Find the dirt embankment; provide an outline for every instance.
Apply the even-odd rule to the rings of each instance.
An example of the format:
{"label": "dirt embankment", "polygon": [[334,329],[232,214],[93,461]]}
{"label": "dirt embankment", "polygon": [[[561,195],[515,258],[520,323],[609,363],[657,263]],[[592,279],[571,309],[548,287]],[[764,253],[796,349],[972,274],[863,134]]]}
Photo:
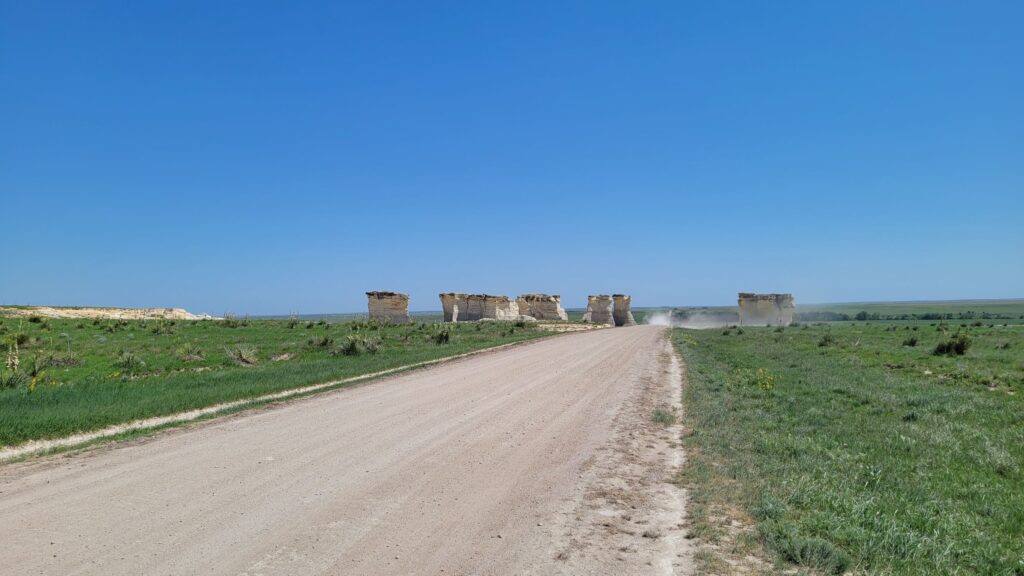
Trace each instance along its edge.
{"label": "dirt embankment", "polygon": [[39,316],[48,318],[69,319],[87,319],[140,320],[158,319],[171,320],[197,320],[210,317],[206,315],[199,315],[193,314],[181,308],[112,308],[90,307],[59,307],[38,306],[34,307],[0,307],[0,317],[22,317]]}

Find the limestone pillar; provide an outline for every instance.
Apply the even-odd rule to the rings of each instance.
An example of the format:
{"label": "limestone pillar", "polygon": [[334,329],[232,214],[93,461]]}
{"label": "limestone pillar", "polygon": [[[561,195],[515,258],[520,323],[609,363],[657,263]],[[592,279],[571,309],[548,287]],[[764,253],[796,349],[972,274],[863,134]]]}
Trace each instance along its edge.
{"label": "limestone pillar", "polygon": [[631,296],[623,294],[614,294],[612,297],[614,303],[613,316],[615,326],[632,326],[637,324],[631,312]]}
{"label": "limestone pillar", "polygon": [[368,299],[368,311],[370,319],[383,321],[395,324],[408,323],[410,320],[408,309],[409,297],[405,294],[393,292],[380,291],[366,292]]}
{"label": "limestone pillar", "polygon": [[614,324],[612,312],[612,298],[607,295],[590,295],[588,298],[588,303],[586,312],[583,318],[583,322],[590,322],[598,324]]}

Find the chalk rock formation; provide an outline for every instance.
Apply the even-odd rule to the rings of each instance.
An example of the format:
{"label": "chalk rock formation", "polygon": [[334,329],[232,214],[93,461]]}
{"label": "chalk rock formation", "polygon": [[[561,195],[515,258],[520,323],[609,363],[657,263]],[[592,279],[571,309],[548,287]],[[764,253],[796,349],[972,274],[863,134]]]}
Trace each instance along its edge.
{"label": "chalk rock formation", "polygon": [[614,303],[613,316],[615,326],[632,326],[637,324],[631,312],[631,296],[622,294],[614,294],[612,297]]}
{"label": "chalk rock formation", "polygon": [[405,294],[393,292],[380,291],[366,292],[368,299],[368,306],[369,318],[388,322],[394,324],[408,323],[410,320],[408,309],[409,297]]}
{"label": "chalk rock formation", "polygon": [[738,300],[740,325],[753,325],[765,324],[775,326],[787,326],[792,323],[795,306],[792,294],[772,294],[738,293]]}
{"label": "chalk rock formation", "polygon": [[517,297],[517,302],[520,314],[532,317],[538,320],[556,320],[567,321],[568,317],[565,311],[560,304],[560,295],[532,294],[524,294]]}
{"label": "chalk rock formation", "polygon": [[612,298],[607,295],[590,295],[588,298],[588,303],[586,312],[583,317],[583,322],[590,322],[598,324],[614,324],[612,313]]}
{"label": "chalk rock formation", "polygon": [[61,319],[95,319],[93,318],[120,320],[149,320],[153,319],[174,320],[191,320],[208,319],[213,317],[205,314],[192,314],[181,308],[114,308],[92,307],[63,307],[37,306],[35,307],[0,307],[0,317],[26,317],[36,316]]}
{"label": "chalk rock formation", "polygon": [[493,320],[516,320],[521,319],[518,304],[506,296],[482,294],[440,293],[440,297],[445,322],[462,322],[488,319]]}

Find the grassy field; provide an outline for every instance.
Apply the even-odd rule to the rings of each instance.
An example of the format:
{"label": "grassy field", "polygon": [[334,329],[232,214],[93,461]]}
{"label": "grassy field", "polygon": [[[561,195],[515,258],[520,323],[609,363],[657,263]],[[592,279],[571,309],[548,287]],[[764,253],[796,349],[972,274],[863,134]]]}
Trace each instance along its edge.
{"label": "grassy field", "polygon": [[[1024,299],[990,299],[984,300],[924,301],[914,302],[883,302],[804,304],[797,302],[795,320],[805,322],[820,322],[920,320],[930,321],[965,322],[981,321],[1003,324],[1024,324]],[[725,306],[632,308],[637,322],[643,323],[653,314],[670,315],[676,325],[688,325],[707,323],[722,324],[736,324],[740,321],[736,305]]]}
{"label": "grassy field", "polygon": [[[14,445],[31,439],[56,438],[142,418],[171,414],[177,412],[430,360],[488,347],[539,337],[548,334],[532,325],[501,322],[443,325],[418,322],[400,327],[365,321],[335,323],[296,320],[142,321],[15,319],[0,319],[0,329],[7,366],[0,366],[0,446]],[[10,370],[17,342],[18,371]]]}
{"label": "grassy field", "polygon": [[692,534],[700,545],[699,559],[707,573],[734,574],[754,554],[774,559],[759,570],[768,573],[794,568],[803,573],[1024,575],[1024,326],[980,323],[917,322],[838,323],[773,329],[768,328],[673,330],[673,340],[687,362],[688,382],[685,394],[688,461],[680,481],[691,489]]}

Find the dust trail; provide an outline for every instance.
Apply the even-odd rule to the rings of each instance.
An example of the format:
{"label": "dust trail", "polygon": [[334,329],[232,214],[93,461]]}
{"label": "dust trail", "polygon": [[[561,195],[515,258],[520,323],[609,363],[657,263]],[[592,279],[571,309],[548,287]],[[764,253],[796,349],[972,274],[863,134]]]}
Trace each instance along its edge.
{"label": "dust trail", "polygon": [[720,328],[737,324],[738,320],[735,314],[680,310],[658,311],[647,316],[644,323],[651,325],[697,329]]}

